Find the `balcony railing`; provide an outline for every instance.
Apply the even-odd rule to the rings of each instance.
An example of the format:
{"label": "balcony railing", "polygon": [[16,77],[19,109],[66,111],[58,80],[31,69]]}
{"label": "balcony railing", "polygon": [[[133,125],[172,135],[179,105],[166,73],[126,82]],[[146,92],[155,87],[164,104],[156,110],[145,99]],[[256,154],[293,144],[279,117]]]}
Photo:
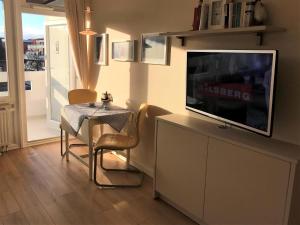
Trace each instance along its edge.
{"label": "balcony railing", "polygon": [[24,67],[25,71],[44,71],[45,69],[45,60],[43,59],[24,59]]}

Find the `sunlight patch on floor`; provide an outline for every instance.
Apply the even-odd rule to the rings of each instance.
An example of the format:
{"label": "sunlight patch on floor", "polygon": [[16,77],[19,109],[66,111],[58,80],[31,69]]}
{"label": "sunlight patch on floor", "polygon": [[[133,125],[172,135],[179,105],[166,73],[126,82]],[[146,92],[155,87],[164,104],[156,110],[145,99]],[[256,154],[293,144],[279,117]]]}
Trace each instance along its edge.
{"label": "sunlight patch on floor", "polygon": [[51,126],[47,123],[47,119],[46,116],[36,116],[34,117],[28,117],[27,120],[27,131],[28,141],[33,141],[45,139],[50,138],[58,137],[60,136],[60,132],[59,127],[56,128]]}

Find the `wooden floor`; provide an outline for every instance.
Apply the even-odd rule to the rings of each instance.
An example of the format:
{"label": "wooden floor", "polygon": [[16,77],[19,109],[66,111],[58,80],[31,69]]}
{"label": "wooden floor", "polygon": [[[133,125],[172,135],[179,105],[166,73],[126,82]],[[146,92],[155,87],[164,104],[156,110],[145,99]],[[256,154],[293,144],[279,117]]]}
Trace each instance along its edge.
{"label": "wooden floor", "polygon": [[[105,190],[96,188],[93,182],[88,182],[87,168],[70,156],[70,162],[68,163],[59,156],[59,143],[55,143],[19,150],[11,151],[0,158],[0,225],[10,225],[14,224],[19,225],[48,225],[52,224],[61,225],[77,224],[84,225],[88,224],[111,225],[185,225],[195,224],[192,221],[176,210],[161,201],[152,199],[152,180],[146,177],[143,187],[136,189],[115,189]],[[100,178],[110,182],[111,179],[102,174]],[[115,156],[107,153],[108,163]],[[117,165],[123,164],[118,161]]]}

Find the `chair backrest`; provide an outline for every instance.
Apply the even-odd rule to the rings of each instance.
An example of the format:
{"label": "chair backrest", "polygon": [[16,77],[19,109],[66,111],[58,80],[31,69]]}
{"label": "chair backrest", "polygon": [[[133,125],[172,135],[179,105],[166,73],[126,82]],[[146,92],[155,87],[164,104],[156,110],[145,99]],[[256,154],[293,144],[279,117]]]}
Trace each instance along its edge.
{"label": "chair backrest", "polygon": [[143,126],[143,122],[146,116],[147,112],[149,106],[146,104],[144,103],[140,105],[139,110],[137,114],[135,128],[136,142],[136,144],[137,146],[140,140],[140,134],[142,131]]}
{"label": "chair backrest", "polygon": [[97,98],[97,93],[98,92],[87,89],[75,89],[68,92],[68,96],[69,104],[76,104],[89,103],[96,102]]}

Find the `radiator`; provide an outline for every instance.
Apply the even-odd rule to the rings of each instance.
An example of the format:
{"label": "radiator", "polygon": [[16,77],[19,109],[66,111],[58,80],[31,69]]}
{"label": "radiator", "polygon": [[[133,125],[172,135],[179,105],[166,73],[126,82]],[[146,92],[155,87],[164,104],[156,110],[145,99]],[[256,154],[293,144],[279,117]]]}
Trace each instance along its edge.
{"label": "radiator", "polygon": [[0,155],[7,150],[9,143],[9,109],[7,108],[0,108]]}

